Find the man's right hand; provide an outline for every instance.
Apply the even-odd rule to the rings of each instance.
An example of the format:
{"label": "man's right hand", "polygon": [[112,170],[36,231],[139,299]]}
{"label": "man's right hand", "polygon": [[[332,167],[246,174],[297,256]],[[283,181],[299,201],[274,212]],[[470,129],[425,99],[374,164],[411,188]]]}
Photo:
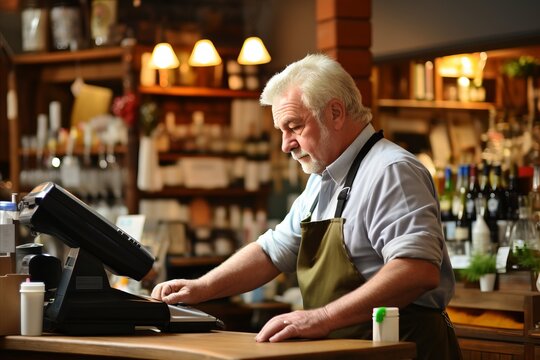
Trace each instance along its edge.
{"label": "man's right hand", "polygon": [[151,296],[168,304],[184,303],[189,304],[195,304],[207,300],[205,297],[205,289],[204,284],[202,284],[200,280],[188,280],[181,279],[177,280],[172,280],[160,283],[161,284],[156,285],[152,291]]}

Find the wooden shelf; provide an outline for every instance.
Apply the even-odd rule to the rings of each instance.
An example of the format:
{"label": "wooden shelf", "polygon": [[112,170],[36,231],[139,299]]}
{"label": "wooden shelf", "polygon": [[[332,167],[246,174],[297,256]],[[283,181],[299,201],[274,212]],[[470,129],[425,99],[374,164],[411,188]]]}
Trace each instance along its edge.
{"label": "wooden shelf", "polygon": [[457,324],[454,324],[456,331],[457,336],[461,338],[471,338],[488,340],[503,341],[512,341],[519,342],[523,341],[524,334],[523,330],[506,329],[496,328],[492,328],[477,326]]}
{"label": "wooden shelf", "polygon": [[487,111],[496,109],[495,104],[483,102],[468,102],[436,100],[431,101],[423,100],[401,99],[381,99],[377,100],[377,107],[394,108],[416,108],[435,109],[458,110],[470,110]]}
{"label": "wooden shelf", "polygon": [[458,288],[455,293],[449,305],[453,307],[474,309],[493,310],[507,311],[524,312],[524,299],[528,294],[529,296],[540,295],[538,292],[526,292],[522,291],[508,292],[497,291],[489,292],[482,292],[478,289],[470,288]]}
{"label": "wooden shelf", "polygon": [[198,196],[205,197],[236,197],[259,196],[269,193],[270,189],[268,186],[264,186],[256,191],[249,191],[243,188],[234,187],[214,189],[194,189],[182,187],[165,187],[159,191],[153,192],[139,191],[140,198],[153,198],[176,197],[194,197]]}
{"label": "wooden shelf", "polygon": [[[457,283],[454,295],[448,307],[448,311],[452,319],[453,310],[459,310],[464,315],[460,315],[454,312],[454,324],[464,358],[509,359],[515,360],[519,359],[528,360],[536,359],[533,348],[538,346],[540,338],[540,331],[536,328],[539,322],[540,292],[520,290],[510,290],[487,292],[482,292],[477,288],[468,288],[462,283]],[[514,322],[507,321],[514,318]]]}
{"label": "wooden shelf", "polygon": [[207,152],[203,153],[187,152],[159,152],[158,156],[160,161],[176,161],[183,158],[202,158],[200,159],[208,158],[212,158],[231,159],[242,155],[243,154],[227,153]]}
{"label": "wooden shelf", "polygon": [[223,88],[196,87],[180,86],[165,87],[155,86],[140,86],[138,91],[142,94],[155,95],[171,96],[194,97],[223,98],[248,98],[257,99],[260,95],[259,91],[238,90],[234,90]]}
{"label": "wooden shelf", "polygon": [[[32,149],[28,150],[19,149],[19,155],[22,156],[35,157],[37,153],[36,149]],[[92,146],[90,151],[90,155],[94,156],[102,153],[106,153],[106,147],[104,144],[100,152],[100,147],[96,146]],[[127,153],[127,146],[121,145],[115,145],[114,150],[114,155],[121,155]],[[84,148],[81,146],[76,146],[73,150],[73,156],[84,156]],[[61,157],[66,155],[66,151],[65,147],[58,147],[54,155]],[[43,155],[45,157],[49,155],[49,151],[44,148]]]}
{"label": "wooden shelf", "polygon": [[16,65],[50,64],[65,62],[84,61],[93,61],[97,60],[102,61],[108,59],[118,59],[122,57],[124,53],[124,49],[121,47],[105,47],[103,48],[97,48],[75,51],[63,51],[42,53],[22,54],[14,56],[13,61]]}

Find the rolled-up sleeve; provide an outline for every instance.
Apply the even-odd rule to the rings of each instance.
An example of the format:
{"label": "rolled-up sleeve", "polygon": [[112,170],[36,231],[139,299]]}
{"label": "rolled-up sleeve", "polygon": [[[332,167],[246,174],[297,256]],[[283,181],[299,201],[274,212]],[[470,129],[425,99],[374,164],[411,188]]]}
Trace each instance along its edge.
{"label": "rolled-up sleeve", "polygon": [[366,210],[365,217],[370,238],[374,249],[381,254],[385,263],[395,258],[414,258],[427,260],[440,267],[443,260],[444,246],[444,241],[440,224],[438,205],[435,190],[429,173],[425,170],[410,162],[396,162],[384,168],[383,173],[374,184]]}

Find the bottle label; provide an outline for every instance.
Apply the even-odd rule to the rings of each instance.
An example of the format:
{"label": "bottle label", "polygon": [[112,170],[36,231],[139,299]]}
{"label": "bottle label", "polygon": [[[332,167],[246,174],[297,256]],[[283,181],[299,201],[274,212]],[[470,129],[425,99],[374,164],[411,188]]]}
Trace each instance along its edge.
{"label": "bottle label", "polygon": [[440,202],[440,206],[441,212],[450,212],[451,206],[451,201],[447,199],[441,199]]}
{"label": "bottle label", "polygon": [[465,241],[469,240],[469,230],[467,227],[457,226],[455,230],[455,240],[458,241]]}
{"label": "bottle label", "polygon": [[472,199],[468,199],[466,202],[466,213],[469,215],[475,214],[475,207],[474,200]]}
{"label": "bottle label", "polygon": [[451,241],[455,240],[456,236],[456,225],[455,221],[447,221],[443,222],[443,229],[445,236],[446,241]]}
{"label": "bottle label", "polygon": [[487,208],[489,213],[492,214],[496,214],[499,204],[499,200],[494,198],[490,198],[487,202]]}
{"label": "bottle label", "polygon": [[497,272],[501,273],[502,272],[506,272],[506,266],[507,264],[510,251],[510,247],[508,246],[500,246],[497,251],[496,260],[496,264]]}
{"label": "bottle label", "polygon": [[475,221],[473,226],[472,233],[472,249],[473,253],[477,253],[482,254],[489,253],[491,249],[491,238],[489,229],[487,225],[481,216],[477,221]]}

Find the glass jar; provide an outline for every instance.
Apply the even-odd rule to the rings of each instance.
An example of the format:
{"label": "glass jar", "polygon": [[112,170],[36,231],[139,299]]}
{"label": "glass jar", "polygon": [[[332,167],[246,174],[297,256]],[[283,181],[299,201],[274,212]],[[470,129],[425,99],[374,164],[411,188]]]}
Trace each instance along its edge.
{"label": "glass jar", "polygon": [[41,1],[33,0],[29,0],[24,3],[21,13],[22,46],[22,50],[26,52],[42,52],[47,51],[48,16],[46,7],[44,5]]}
{"label": "glass jar", "polygon": [[520,258],[529,253],[533,255],[537,253],[540,249],[538,235],[534,221],[531,218],[531,214],[529,202],[527,196],[519,196],[519,218],[512,227],[509,240],[510,250],[507,263],[507,270],[526,270],[524,265],[520,262]]}
{"label": "glass jar", "polygon": [[52,35],[52,48],[56,50],[75,50],[80,48],[82,44],[82,31],[81,12],[77,1],[72,1],[67,0],[63,1],[53,1],[50,12],[50,16]]}
{"label": "glass jar", "polygon": [[111,26],[116,22],[117,12],[117,0],[92,0],[91,23],[91,33],[94,45],[99,46],[106,45],[109,41],[109,34]]}

